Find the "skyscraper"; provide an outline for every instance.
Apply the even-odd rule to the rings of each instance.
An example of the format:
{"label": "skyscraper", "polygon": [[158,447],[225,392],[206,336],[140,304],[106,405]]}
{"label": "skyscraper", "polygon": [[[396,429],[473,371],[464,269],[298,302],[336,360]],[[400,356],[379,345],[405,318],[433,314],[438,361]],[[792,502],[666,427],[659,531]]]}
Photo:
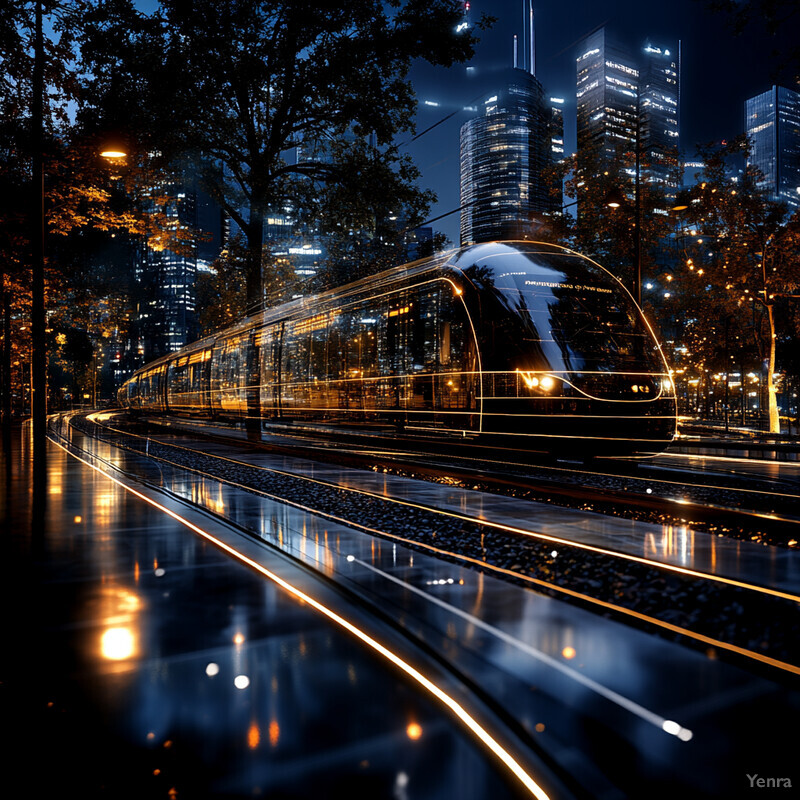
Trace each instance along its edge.
{"label": "skyscraper", "polygon": [[648,41],[644,45],[641,58],[639,101],[639,125],[640,147],[646,176],[649,182],[660,184],[666,188],[675,188],[679,180],[676,171],[678,165],[680,78],[680,42],[677,50],[654,45]]}
{"label": "skyscraper", "polygon": [[800,208],[800,93],[778,86],[773,86],[768,90],[745,101],[745,127],[752,149],[748,164],[757,167],[764,176],[759,185],[768,192],[772,199],[785,201],[793,209]]}
{"label": "skyscraper", "polygon": [[577,74],[576,98],[577,102],[577,141],[579,157],[590,152],[596,152],[602,165],[613,162],[620,150],[635,148],[638,110],[637,105],[639,70],[631,56],[620,47],[611,41],[605,28],[601,28],[583,39],[579,46],[576,62]]}
{"label": "skyscraper", "polygon": [[180,251],[159,247],[157,243],[143,244],[136,260],[135,273],[139,294],[138,360],[143,363],[179,349],[197,338],[195,307],[195,283],[198,267],[206,266],[217,257],[222,246],[223,230],[223,217],[220,207],[200,188],[195,177],[188,176],[182,184],[164,188],[173,198],[164,209],[169,219],[167,224],[202,231],[201,235],[184,244]]}
{"label": "skyscraper", "polygon": [[505,238],[521,238],[531,233],[531,213],[547,211],[551,204],[541,174],[550,159],[549,114],[545,105],[543,88],[535,76],[523,69],[508,70],[499,90],[484,101],[481,114],[463,124],[460,135],[461,179],[461,244],[465,244]]}
{"label": "skyscraper", "polygon": [[612,39],[606,28],[601,28],[582,39],[576,59],[577,137],[579,162],[591,154],[600,159],[595,168],[619,167],[621,153],[639,151],[642,179],[671,188],[677,187],[676,167],[678,163],[680,79],[679,46],[670,48],[645,43],[638,60],[627,49]]}

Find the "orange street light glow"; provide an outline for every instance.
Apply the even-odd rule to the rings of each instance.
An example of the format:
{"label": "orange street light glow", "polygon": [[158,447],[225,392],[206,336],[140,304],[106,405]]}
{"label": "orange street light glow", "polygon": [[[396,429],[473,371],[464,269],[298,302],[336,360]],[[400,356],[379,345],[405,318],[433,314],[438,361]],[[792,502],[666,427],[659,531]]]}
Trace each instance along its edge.
{"label": "orange street light glow", "polygon": [[421,726],[417,723],[410,723],[407,727],[406,732],[409,739],[415,740],[419,739],[422,734],[422,730]]}

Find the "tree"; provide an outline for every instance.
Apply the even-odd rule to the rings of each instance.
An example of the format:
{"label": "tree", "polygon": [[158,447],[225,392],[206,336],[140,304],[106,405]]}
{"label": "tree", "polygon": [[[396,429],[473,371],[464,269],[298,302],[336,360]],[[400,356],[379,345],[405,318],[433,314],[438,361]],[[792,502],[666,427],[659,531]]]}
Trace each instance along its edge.
{"label": "tree", "polygon": [[292,159],[288,154],[303,143],[352,131],[358,138],[373,134],[379,148],[390,144],[396,132],[411,129],[415,102],[407,74],[411,62],[420,57],[435,65],[448,66],[471,56],[476,39],[469,29],[456,30],[463,17],[463,5],[455,0],[393,0],[356,0],[339,4],[318,4],[310,14],[308,4],[299,0],[268,2],[261,0],[203,0],[193,3],[167,0],[151,15],[137,11],[130,0],[97,0],[87,18],[87,28],[81,42],[86,73],[93,73],[82,109],[83,121],[127,121],[139,138],[168,161],[191,152],[202,171],[204,185],[244,234],[248,248],[245,282],[248,303],[260,301],[264,215],[289,203],[298,177],[331,178],[330,162]]}
{"label": "tree", "polygon": [[[248,255],[247,243],[239,234],[233,236],[219,256],[210,266],[210,271],[198,274],[196,286],[196,304],[201,335],[210,335],[234,323],[248,312],[248,307],[243,277]],[[266,249],[262,253],[262,284],[270,306],[290,301],[292,295],[299,287],[292,265],[286,258],[276,256]]]}
{"label": "tree", "polygon": [[[609,208],[607,200],[611,190],[618,190],[628,198],[635,198],[635,152],[621,147],[612,160],[604,155],[601,144],[583,149],[579,155],[567,158],[547,173],[546,179],[550,185],[558,186],[558,176],[564,179],[564,196],[577,204],[577,218],[571,223],[569,216],[559,213],[550,215],[551,237],[569,245],[583,254],[595,259],[614,274],[629,288],[634,284],[636,220],[632,200],[627,200],[621,208]],[[654,274],[658,269],[657,261],[658,245],[670,231],[670,221],[664,210],[669,206],[663,189],[647,181],[648,162],[644,161],[640,165],[639,197],[640,209],[642,274]]]}
{"label": "tree", "polygon": [[702,179],[685,197],[687,206],[685,222],[691,231],[680,276],[681,291],[675,293],[676,301],[686,303],[688,312],[707,333],[703,338],[710,341],[714,327],[727,317],[734,318],[740,331],[747,328],[746,318],[752,315],[751,329],[761,352],[770,432],[780,432],[780,425],[774,380],[776,369],[776,342],[785,335],[776,327],[783,316],[775,313],[780,305],[797,299],[800,282],[800,217],[797,213],[787,218],[785,205],[770,200],[758,187],[760,173],[751,164],[738,176],[730,164],[746,158],[750,149],[745,136],[727,142],[700,146],[697,154],[704,164]]}
{"label": "tree", "polygon": [[[43,2],[39,4],[14,0],[0,12],[0,57],[2,61],[0,107],[0,256],[3,330],[2,377],[4,419],[10,416],[12,395],[21,403],[20,381],[27,378],[22,368],[33,360],[37,369],[50,367],[48,355],[58,354],[59,346],[55,340],[31,342],[32,263],[35,240],[43,238],[31,230],[38,204],[44,206],[44,288],[49,334],[57,324],[62,332],[80,328],[99,340],[108,328],[119,330],[125,315],[119,280],[101,274],[104,268],[89,252],[117,235],[133,236],[155,246],[179,247],[191,234],[173,227],[162,210],[168,201],[164,176],[153,159],[131,153],[126,163],[109,164],[98,155],[100,141],[73,126],[68,106],[78,97],[74,43],[82,6],[81,2]],[[33,8],[40,5],[50,24],[40,52],[44,92],[41,139],[36,133],[35,95],[33,80],[36,44]],[[37,160],[45,177],[39,185],[32,178]],[[99,268],[87,275],[87,265],[92,264]]]}
{"label": "tree", "polygon": [[431,191],[422,191],[415,185],[420,173],[408,156],[401,156],[394,147],[379,148],[365,139],[327,142],[324,148],[329,170],[325,177],[304,179],[299,183],[297,195],[300,220],[323,237],[328,251],[323,268],[312,282],[312,289],[323,289],[341,285],[409,261],[407,234],[424,220],[435,197]]}

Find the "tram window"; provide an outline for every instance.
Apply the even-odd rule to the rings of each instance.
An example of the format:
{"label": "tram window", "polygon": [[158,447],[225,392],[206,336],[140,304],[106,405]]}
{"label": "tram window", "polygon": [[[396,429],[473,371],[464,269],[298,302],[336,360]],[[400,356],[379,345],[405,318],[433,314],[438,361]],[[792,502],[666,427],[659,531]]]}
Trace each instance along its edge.
{"label": "tram window", "polygon": [[328,342],[328,331],[326,326],[322,325],[311,331],[309,339],[309,380],[326,380],[328,377],[327,356]]}
{"label": "tram window", "polygon": [[411,318],[409,348],[411,355],[411,373],[428,373],[436,370],[438,366],[439,355],[437,351],[437,344],[440,338],[438,329],[439,319],[440,288],[435,287],[420,287],[414,295],[414,300],[410,310]]}
{"label": "tram window", "polygon": [[284,400],[287,405],[304,403],[306,399],[309,364],[309,335],[304,321],[298,321],[287,325],[287,332],[282,350],[281,376]]}
{"label": "tram window", "polygon": [[214,350],[211,371],[211,390],[216,393],[219,401],[225,410],[236,410],[240,408],[240,387],[245,385],[246,376],[244,372],[245,364],[245,354],[243,350],[247,340],[241,335],[235,335],[221,342]]}
{"label": "tram window", "polygon": [[273,363],[274,365],[273,352],[274,340],[271,329],[265,327],[257,331],[255,338],[256,346],[261,359],[260,368],[260,382],[262,386],[269,386],[274,380],[274,374]]}
{"label": "tram window", "polygon": [[347,325],[348,319],[343,315],[339,314],[332,321],[328,330],[328,344],[326,370],[327,379],[338,380],[346,377],[345,372],[345,352]]}
{"label": "tram window", "polygon": [[384,339],[385,349],[381,354],[381,374],[404,375],[409,371],[408,362],[410,346],[409,337],[411,326],[410,321],[415,304],[408,292],[404,291],[399,293],[390,295],[388,304],[382,319],[386,327],[386,331]]}
{"label": "tram window", "polygon": [[351,379],[355,378],[372,377],[379,374],[378,333],[378,327],[382,322],[380,309],[372,302],[357,304],[349,313],[349,325],[345,345],[345,357],[347,377]]}
{"label": "tram window", "polygon": [[187,392],[189,383],[189,370],[188,359],[184,358],[172,363],[169,368],[169,384],[168,389],[170,394],[174,394],[179,395]]}

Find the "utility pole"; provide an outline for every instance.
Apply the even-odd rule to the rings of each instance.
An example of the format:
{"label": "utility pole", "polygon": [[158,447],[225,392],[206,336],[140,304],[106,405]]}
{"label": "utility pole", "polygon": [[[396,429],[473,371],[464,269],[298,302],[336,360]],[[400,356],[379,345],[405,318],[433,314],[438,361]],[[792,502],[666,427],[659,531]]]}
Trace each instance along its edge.
{"label": "utility pole", "polygon": [[32,396],[32,421],[34,472],[43,476],[46,464],[47,360],[45,335],[46,319],[45,311],[44,246],[45,219],[44,212],[44,51],[42,24],[42,0],[36,3],[35,18],[34,61],[32,77],[32,122],[33,126],[32,191],[31,240],[32,262],[32,308],[31,312],[32,356],[31,386]]}

